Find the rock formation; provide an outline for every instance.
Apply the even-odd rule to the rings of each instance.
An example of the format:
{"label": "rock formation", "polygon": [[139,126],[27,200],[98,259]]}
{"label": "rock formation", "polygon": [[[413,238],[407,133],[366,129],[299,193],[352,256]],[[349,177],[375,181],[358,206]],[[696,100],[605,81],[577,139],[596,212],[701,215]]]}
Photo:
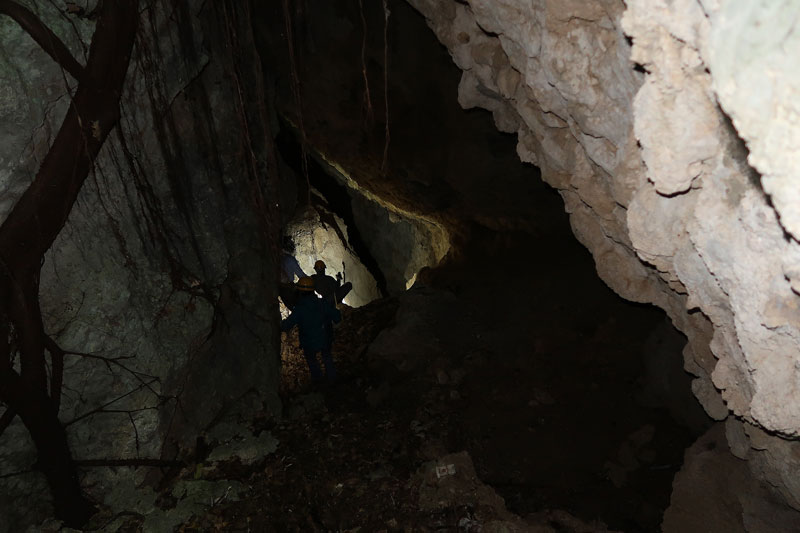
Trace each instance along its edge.
{"label": "rock formation", "polygon": [[286,229],[286,233],[291,236],[296,244],[296,257],[305,274],[313,275],[315,261],[322,260],[326,265],[326,274],[332,277],[344,273],[344,280],[353,283],[353,289],[344,300],[348,306],[359,307],[381,297],[374,278],[354,252],[347,233],[347,228],[341,219],[323,205],[315,205],[314,208],[305,210],[299,217],[295,217]]}
{"label": "rock formation", "polygon": [[[458,99],[463,106],[491,109],[498,129],[518,133],[520,158],[540,166],[543,179],[561,192],[575,235],[593,253],[599,274],[621,297],[662,307],[689,340],[684,352],[685,368],[697,377],[692,387],[708,414],[737,428],[738,455],[756,455],[750,466],[773,484],[791,506],[800,509],[792,440],[800,431],[798,382],[798,297],[796,280],[799,257],[796,191],[791,182],[800,129],[795,94],[798,81],[790,63],[797,54],[800,40],[793,32],[798,7],[764,2],[640,0],[626,3],[616,0],[565,2],[553,0],[440,2],[409,0],[422,13],[463,72]],[[747,451],[749,443],[761,451]]]}
{"label": "rock formation", "polygon": [[[213,421],[222,408],[229,408],[249,391],[254,393],[267,411],[277,412],[278,352],[276,270],[277,225],[271,208],[258,201],[277,187],[263,176],[270,164],[268,122],[263,114],[242,111],[263,101],[262,76],[254,52],[246,9],[201,2],[154,2],[143,8],[141,26],[122,98],[123,120],[106,144],[42,270],[40,298],[46,330],[66,352],[60,418],[66,425],[71,448],[77,460],[171,459]],[[0,16],[0,127],[3,141],[0,156],[0,221],[5,217],[38,168],[67,109],[72,81],[12,19]],[[27,522],[47,515],[47,491],[36,472],[2,479],[0,531],[22,514]],[[64,14],[54,2],[23,2],[67,43],[74,56],[83,60],[96,23],[85,11]],[[35,459],[25,431],[15,422],[3,437],[0,453],[4,474],[29,469]],[[108,468],[92,469],[85,482],[101,502],[110,484]],[[153,469],[123,470],[140,481]],[[233,78],[246,88],[234,93]],[[30,510],[29,502],[41,502],[41,509]]]}

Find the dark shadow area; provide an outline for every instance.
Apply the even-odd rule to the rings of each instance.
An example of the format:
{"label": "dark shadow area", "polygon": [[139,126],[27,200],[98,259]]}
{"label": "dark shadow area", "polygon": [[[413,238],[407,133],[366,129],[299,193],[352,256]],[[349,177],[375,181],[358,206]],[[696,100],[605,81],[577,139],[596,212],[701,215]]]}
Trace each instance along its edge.
{"label": "dark shadow area", "polygon": [[764,193],[759,172],[751,166],[748,161],[749,155],[749,150],[745,142],[740,136],[734,125],[732,120],[719,105],[717,109],[723,119],[723,123],[724,129],[727,134],[727,142],[726,153],[729,154],[747,177],[752,185],[757,188],[764,194],[768,201],[768,196]]}
{"label": "dark shadow area", "polygon": [[[709,424],[691,393],[689,375],[683,370],[681,352],[684,342],[659,308],[623,301],[597,278],[590,254],[573,239],[564,240],[555,229],[548,235],[533,239],[530,235],[512,232],[503,234],[477,229],[464,252],[463,264],[441,269],[435,282],[456,293],[462,306],[468,304],[473,314],[461,320],[437,325],[452,332],[447,338],[453,347],[463,346],[468,355],[453,366],[471,369],[458,388],[458,408],[448,416],[448,450],[468,449],[482,479],[498,490],[511,510],[523,516],[545,509],[563,508],[584,519],[601,519],[612,528],[627,531],[657,531],[670,496],[672,478],[683,462],[683,452]],[[467,331],[478,350],[469,350],[458,336]],[[684,414],[674,411],[673,404],[688,405]]]}
{"label": "dark shadow area", "polygon": [[[589,253],[573,239],[563,240],[560,231],[538,239],[521,232],[500,233],[476,226],[458,258],[427,274],[409,291],[344,313],[344,323],[337,329],[334,353],[340,378],[336,386],[318,390],[309,387],[306,366],[291,337],[284,363],[285,378],[296,385],[285,398],[289,420],[277,430],[294,466],[278,480],[265,478],[263,493],[282,495],[251,504],[268,506],[283,526],[291,528],[295,520],[279,508],[313,509],[319,529],[357,526],[377,531],[393,520],[407,527],[454,530],[465,520],[491,517],[491,500],[484,495],[476,500],[459,490],[475,491],[474,481],[457,480],[444,486],[460,495],[444,505],[426,502],[419,475],[427,463],[448,466],[459,452],[465,452],[480,479],[505,499],[505,506],[532,526],[544,520],[559,531],[596,531],[602,522],[615,531],[658,532],[663,512],[669,503],[673,477],[682,464],[684,451],[708,425],[690,392],[690,377],[683,371],[680,353],[684,341],[658,308],[623,301],[597,279]],[[590,524],[581,530],[554,511],[562,510]],[[267,463],[268,472],[283,472],[278,459]],[[700,411],[698,424],[684,402]],[[291,488],[305,484],[302,494]]]}

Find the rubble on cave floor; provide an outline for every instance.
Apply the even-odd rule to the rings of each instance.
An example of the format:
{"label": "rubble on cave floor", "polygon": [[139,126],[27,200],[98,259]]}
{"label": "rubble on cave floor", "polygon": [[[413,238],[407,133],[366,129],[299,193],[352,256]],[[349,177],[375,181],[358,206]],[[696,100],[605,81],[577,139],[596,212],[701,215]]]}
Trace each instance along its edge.
{"label": "rubble on cave floor", "polygon": [[[601,522],[584,522],[564,511],[543,510],[524,519],[506,508],[503,498],[481,480],[468,451],[449,451],[447,441],[454,428],[449,420],[459,398],[456,390],[465,376],[442,359],[433,368],[422,364],[441,340],[413,337],[413,330],[453,304],[452,293],[423,289],[392,299],[379,301],[360,309],[345,309],[344,324],[339,328],[335,352],[341,377],[336,385],[312,388],[295,339],[290,335],[284,344],[284,420],[264,428],[280,442],[275,452],[256,468],[245,468],[235,460],[203,474],[211,480],[234,479],[248,487],[247,493],[214,506],[181,526],[178,531],[539,531],[607,531]],[[402,358],[403,347],[415,350],[415,355]],[[398,327],[409,338],[397,344]],[[395,353],[386,353],[390,345]]]}

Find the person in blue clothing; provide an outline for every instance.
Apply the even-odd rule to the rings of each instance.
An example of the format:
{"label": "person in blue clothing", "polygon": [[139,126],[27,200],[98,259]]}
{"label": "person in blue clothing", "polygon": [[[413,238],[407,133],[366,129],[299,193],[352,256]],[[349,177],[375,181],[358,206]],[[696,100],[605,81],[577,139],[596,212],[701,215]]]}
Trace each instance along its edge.
{"label": "person in blue clothing", "polygon": [[328,382],[334,382],[336,378],[336,371],[332,356],[332,324],[341,321],[341,312],[326,300],[318,297],[314,291],[314,280],[309,277],[301,277],[297,284],[298,298],[290,315],[281,322],[281,331],[288,331],[297,324],[299,331],[299,341],[310,370],[312,381],[316,383],[322,382],[323,376],[316,356],[320,352],[325,368],[325,377]]}
{"label": "person in blue clothing", "polygon": [[294,283],[295,276],[299,279],[306,276],[294,255],[295,247],[293,240],[289,236],[285,236],[283,240],[282,247],[279,295],[285,306],[291,310],[294,306],[297,299],[297,292]]}
{"label": "person in blue clothing", "polygon": [[295,251],[295,246],[291,237],[285,236],[283,240],[281,263],[281,283],[294,283],[295,276],[299,279],[306,276],[305,272],[303,271],[294,255]]}

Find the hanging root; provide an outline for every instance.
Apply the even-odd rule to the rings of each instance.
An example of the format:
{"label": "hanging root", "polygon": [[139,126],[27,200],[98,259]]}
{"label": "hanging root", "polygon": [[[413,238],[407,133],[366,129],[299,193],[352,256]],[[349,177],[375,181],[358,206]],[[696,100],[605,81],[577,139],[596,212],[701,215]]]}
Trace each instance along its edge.
{"label": "hanging root", "polygon": [[60,408],[63,385],[64,371],[64,361],[65,351],[50,337],[45,334],[44,339],[45,347],[50,354],[52,370],[51,369],[50,394],[54,409],[58,412]]}
{"label": "hanging root", "polygon": [[385,112],[385,140],[381,170],[384,177],[387,173],[388,153],[390,141],[390,128],[389,111],[388,88],[388,22],[390,14],[388,7],[388,0],[383,0],[384,18],[384,90]]}
{"label": "hanging root", "polygon": [[301,167],[307,186],[307,193],[306,204],[311,205],[309,172],[308,167],[307,138],[304,126],[301,86],[297,68],[296,56],[294,46],[294,38],[292,28],[292,18],[288,3],[288,0],[283,0],[283,6],[284,22],[290,62],[291,76],[291,86],[297,109],[299,126],[301,134]]}
{"label": "hanging root", "polygon": [[364,81],[364,98],[365,120],[365,124],[368,128],[373,119],[373,111],[365,55],[366,57],[367,35],[367,24],[363,9],[363,0],[359,0],[359,5],[362,28],[362,36],[361,59],[362,74]]}
{"label": "hanging root", "polygon": [[[251,135],[246,109],[247,93],[245,86],[242,82],[239,64],[234,58],[233,51],[242,49],[237,31],[230,14],[228,5],[223,3],[223,10],[226,22],[228,49],[231,53],[229,60],[233,77],[236,83],[238,99],[236,108],[242,124],[242,141],[247,147],[250,157],[254,208],[261,218],[261,227],[265,242],[271,251],[273,257],[278,257],[280,246],[276,237],[276,232],[279,225],[279,209],[276,202],[269,199],[278,199],[280,172],[274,135],[272,133],[264,96],[266,92],[263,86],[263,75],[260,67],[257,67],[255,94],[259,95],[257,102],[258,117],[266,144],[265,158],[266,168],[262,172],[254,148],[259,145],[258,140]],[[255,42],[252,26],[252,15],[249,2],[241,4],[243,16],[247,23],[244,27],[245,39]],[[256,48],[252,47],[256,60],[254,65],[261,65],[260,57]],[[232,1],[231,5],[236,6],[238,2]]]}

